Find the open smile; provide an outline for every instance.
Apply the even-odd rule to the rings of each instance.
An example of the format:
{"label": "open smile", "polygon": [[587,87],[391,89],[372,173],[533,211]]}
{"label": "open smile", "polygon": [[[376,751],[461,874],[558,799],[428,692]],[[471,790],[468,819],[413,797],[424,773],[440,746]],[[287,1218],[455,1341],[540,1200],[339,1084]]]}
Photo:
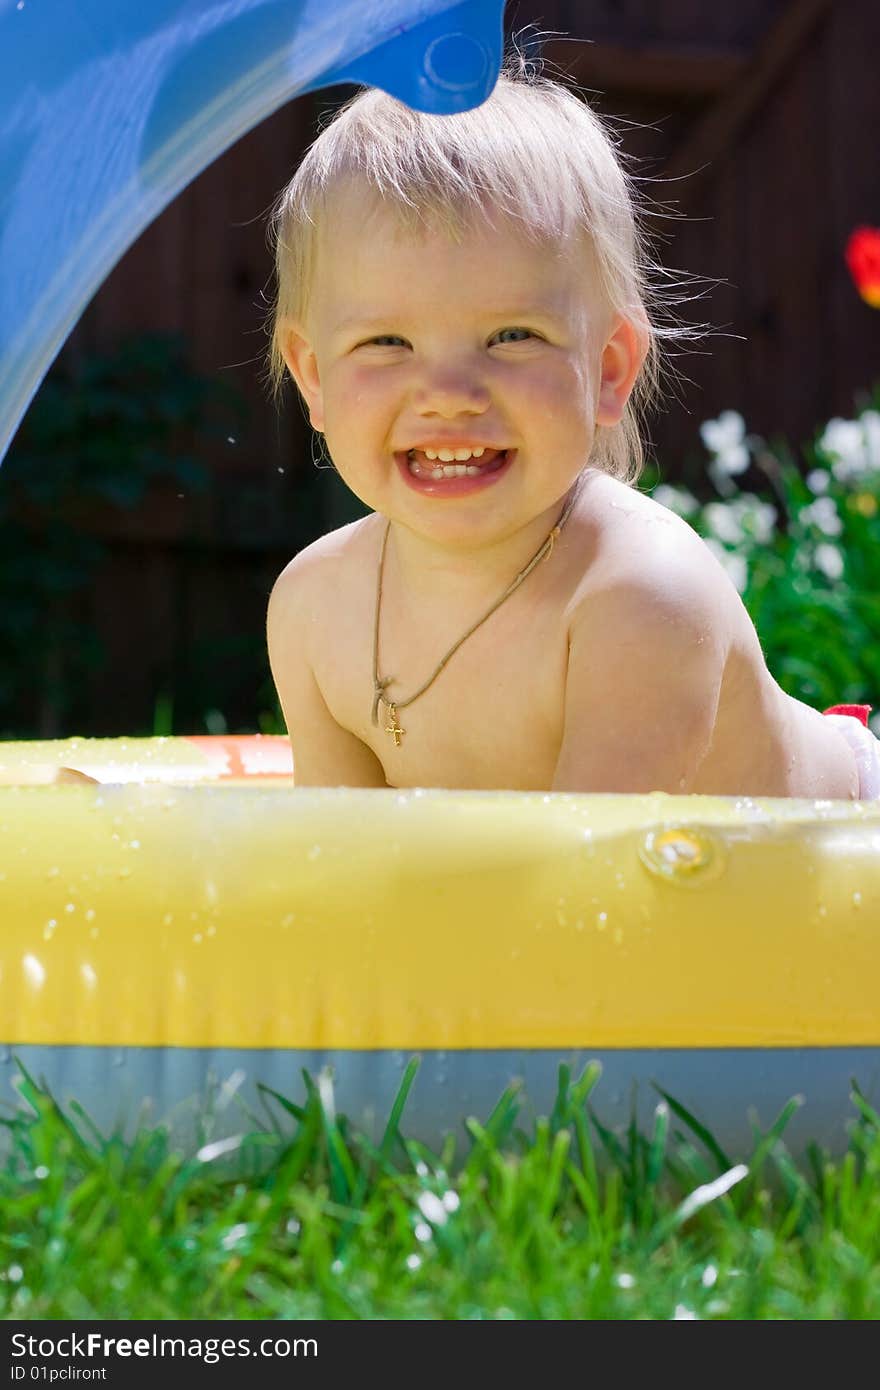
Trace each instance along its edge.
{"label": "open smile", "polygon": [[463,461],[446,461],[427,459],[421,450],[395,453],[395,461],[404,480],[414,491],[431,496],[461,497],[494,485],[509,469],[517,453],[515,449],[485,450],[480,457],[475,456]]}

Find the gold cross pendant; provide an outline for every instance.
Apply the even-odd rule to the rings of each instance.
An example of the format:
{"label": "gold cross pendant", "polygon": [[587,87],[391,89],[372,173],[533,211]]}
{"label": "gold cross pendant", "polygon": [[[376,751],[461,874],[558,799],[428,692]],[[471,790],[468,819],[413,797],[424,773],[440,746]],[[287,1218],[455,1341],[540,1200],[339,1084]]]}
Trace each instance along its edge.
{"label": "gold cross pendant", "polygon": [[399,747],[403,736],[406,731],[401,726],[399,722],[395,705],[391,702],[388,706],[390,725],[385,725],[385,731],[393,736],[396,747]]}

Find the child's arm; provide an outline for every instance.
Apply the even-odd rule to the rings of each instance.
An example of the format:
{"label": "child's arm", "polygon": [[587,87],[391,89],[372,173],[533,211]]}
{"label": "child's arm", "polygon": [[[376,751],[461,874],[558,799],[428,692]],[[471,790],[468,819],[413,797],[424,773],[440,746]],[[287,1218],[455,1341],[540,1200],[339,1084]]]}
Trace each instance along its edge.
{"label": "child's arm", "polygon": [[309,661],[307,639],[308,629],[314,630],[318,613],[313,580],[314,566],[301,556],[290,563],[276,582],[270,597],[267,620],[267,635],[270,665],[292,745],[294,764],[294,785],[303,786],[385,788],[387,784],[382,766],[373,753],[360,739],[339,725],[328,710]]}
{"label": "child's arm", "polygon": [[556,791],[687,794],[711,744],[728,647],[727,628],[721,602],[704,569],[686,558],[670,556],[646,576],[631,576],[585,598],[571,628],[563,739],[552,788]]}

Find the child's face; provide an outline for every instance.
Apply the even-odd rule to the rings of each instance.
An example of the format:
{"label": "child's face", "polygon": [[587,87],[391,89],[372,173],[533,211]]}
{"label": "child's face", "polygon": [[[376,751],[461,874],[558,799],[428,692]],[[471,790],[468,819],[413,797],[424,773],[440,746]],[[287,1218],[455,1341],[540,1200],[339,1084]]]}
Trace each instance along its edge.
{"label": "child's face", "polygon": [[[290,329],[286,357],[309,407],[313,427],[324,432],[332,459],[347,484],[369,507],[446,546],[481,544],[507,535],[554,507],[588,461],[596,424],[617,424],[645,350],[632,325],[610,320],[591,284],[587,253],[535,247],[502,222],[496,231],[487,223],[474,227],[457,246],[442,233],[405,235],[389,212],[347,193],[322,228],[306,325]],[[416,455],[423,472],[414,477],[406,451],[447,444],[509,451],[506,462],[480,475],[437,479],[431,475],[442,463]]]}

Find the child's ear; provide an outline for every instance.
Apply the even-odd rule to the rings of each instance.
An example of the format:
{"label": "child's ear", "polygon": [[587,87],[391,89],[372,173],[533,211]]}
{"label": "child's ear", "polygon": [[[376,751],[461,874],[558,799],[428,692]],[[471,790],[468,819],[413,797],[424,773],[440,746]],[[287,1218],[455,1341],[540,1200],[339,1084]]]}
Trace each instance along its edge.
{"label": "child's ear", "polygon": [[316,356],[311,344],[299,325],[287,324],[280,337],[281,351],[288,368],[307,405],[312,428],[321,432],[324,428],[323,398]]}
{"label": "child's ear", "polygon": [[613,426],[619,423],[649,346],[648,320],[619,318],[603,349],[596,425]]}

